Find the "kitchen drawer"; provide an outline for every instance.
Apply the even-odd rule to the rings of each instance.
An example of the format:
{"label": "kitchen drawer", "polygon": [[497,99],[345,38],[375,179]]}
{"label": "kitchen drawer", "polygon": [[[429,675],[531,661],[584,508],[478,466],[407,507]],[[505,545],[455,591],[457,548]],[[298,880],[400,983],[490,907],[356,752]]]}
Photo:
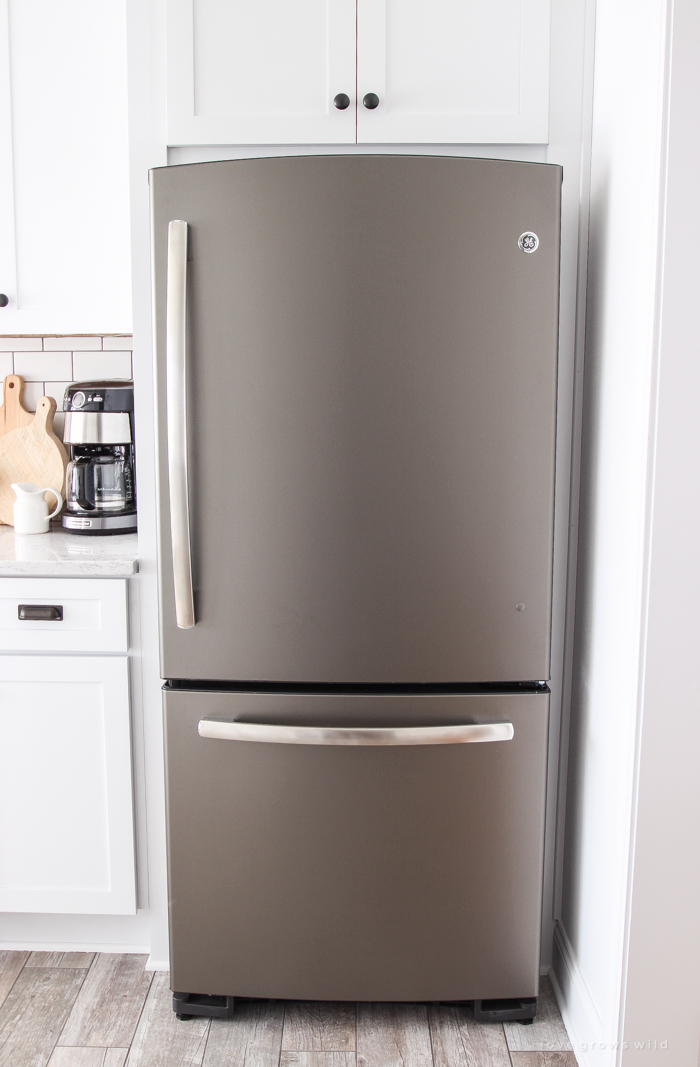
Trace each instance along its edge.
{"label": "kitchen drawer", "polygon": [[[128,648],[127,613],[127,585],[126,580],[29,578],[0,578],[0,651],[60,652],[126,652]],[[62,619],[50,621],[18,618],[20,605],[54,607],[61,609]]]}

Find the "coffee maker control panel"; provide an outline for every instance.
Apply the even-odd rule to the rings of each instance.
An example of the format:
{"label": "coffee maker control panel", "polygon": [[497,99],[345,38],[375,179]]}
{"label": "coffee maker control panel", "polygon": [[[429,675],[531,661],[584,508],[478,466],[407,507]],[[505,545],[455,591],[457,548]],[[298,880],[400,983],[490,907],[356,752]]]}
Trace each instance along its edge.
{"label": "coffee maker control panel", "polygon": [[111,381],[77,382],[72,383],[66,388],[64,396],[63,410],[67,412],[80,411],[133,413],[133,382],[129,380],[113,380]]}

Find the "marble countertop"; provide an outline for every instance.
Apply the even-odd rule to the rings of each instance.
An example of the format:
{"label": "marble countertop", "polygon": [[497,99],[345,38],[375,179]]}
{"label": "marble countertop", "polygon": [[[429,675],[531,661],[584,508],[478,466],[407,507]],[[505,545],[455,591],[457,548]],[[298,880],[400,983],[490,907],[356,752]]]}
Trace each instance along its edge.
{"label": "marble countertop", "polygon": [[138,570],[138,539],[136,533],[102,536],[86,536],[64,531],[59,525],[46,534],[16,536],[12,527],[0,525],[0,577],[25,576],[90,577],[123,577],[135,574]]}

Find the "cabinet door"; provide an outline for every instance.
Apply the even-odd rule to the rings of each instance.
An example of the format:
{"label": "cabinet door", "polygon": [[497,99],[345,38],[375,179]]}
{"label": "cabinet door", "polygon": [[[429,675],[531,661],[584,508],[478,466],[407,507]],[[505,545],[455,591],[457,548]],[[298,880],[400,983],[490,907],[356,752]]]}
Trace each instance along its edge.
{"label": "cabinet door", "polygon": [[0,911],[20,912],[134,914],[136,909],[127,657],[74,657],[2,656],[0,664]]}
{"label": "cabinet door", "polygon": [[[358,0],[358,142],[363,143],[499,143],[543,143],[547,141],[549,62],[549,0]],[[361,104],[368,92],[379,96],[379,105],[370,111]]]}
{"label": "cabinet door", "polygon": [[0,310],[0,335],[131,332],[131,294],[125,16],[123,0],[75,0],[57,5],[53,0],[0,0],[0,290],[9,300]]}
{"label": "cabinet door", "polygon": [[[355,26],[356,18],[355,0],[262,0],[252,3],[241,0],[167,0],[167,135],[169,144],[263,143],[343,143],[356,141],[355,96],[356,72]],[[349,96],[350,105],[341,111],[334,106],[334,97],[341,93]]]}

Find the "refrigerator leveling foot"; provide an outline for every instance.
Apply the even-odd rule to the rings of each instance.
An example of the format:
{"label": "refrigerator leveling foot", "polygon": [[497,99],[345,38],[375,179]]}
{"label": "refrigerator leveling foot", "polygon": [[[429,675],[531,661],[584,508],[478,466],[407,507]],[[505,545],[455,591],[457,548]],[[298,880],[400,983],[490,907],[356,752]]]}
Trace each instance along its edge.
{"label": "refrigerator leveling foot", "polygon": [[226,1019],[234,1018],[234,996],[222,996],[173,992],[173,1009],[178,1019],[183,1020],[191,1019],[193,1016]]}
{"label": "refrigerator leveling foot", "polygon": [[523,998],[519,999],[479,1000],[473,1001],[474,1022],[492,1022],[496,1023],[516,1021],[526,1024],[532,1023],[536,1015],[537,1003],[537,998]]}

